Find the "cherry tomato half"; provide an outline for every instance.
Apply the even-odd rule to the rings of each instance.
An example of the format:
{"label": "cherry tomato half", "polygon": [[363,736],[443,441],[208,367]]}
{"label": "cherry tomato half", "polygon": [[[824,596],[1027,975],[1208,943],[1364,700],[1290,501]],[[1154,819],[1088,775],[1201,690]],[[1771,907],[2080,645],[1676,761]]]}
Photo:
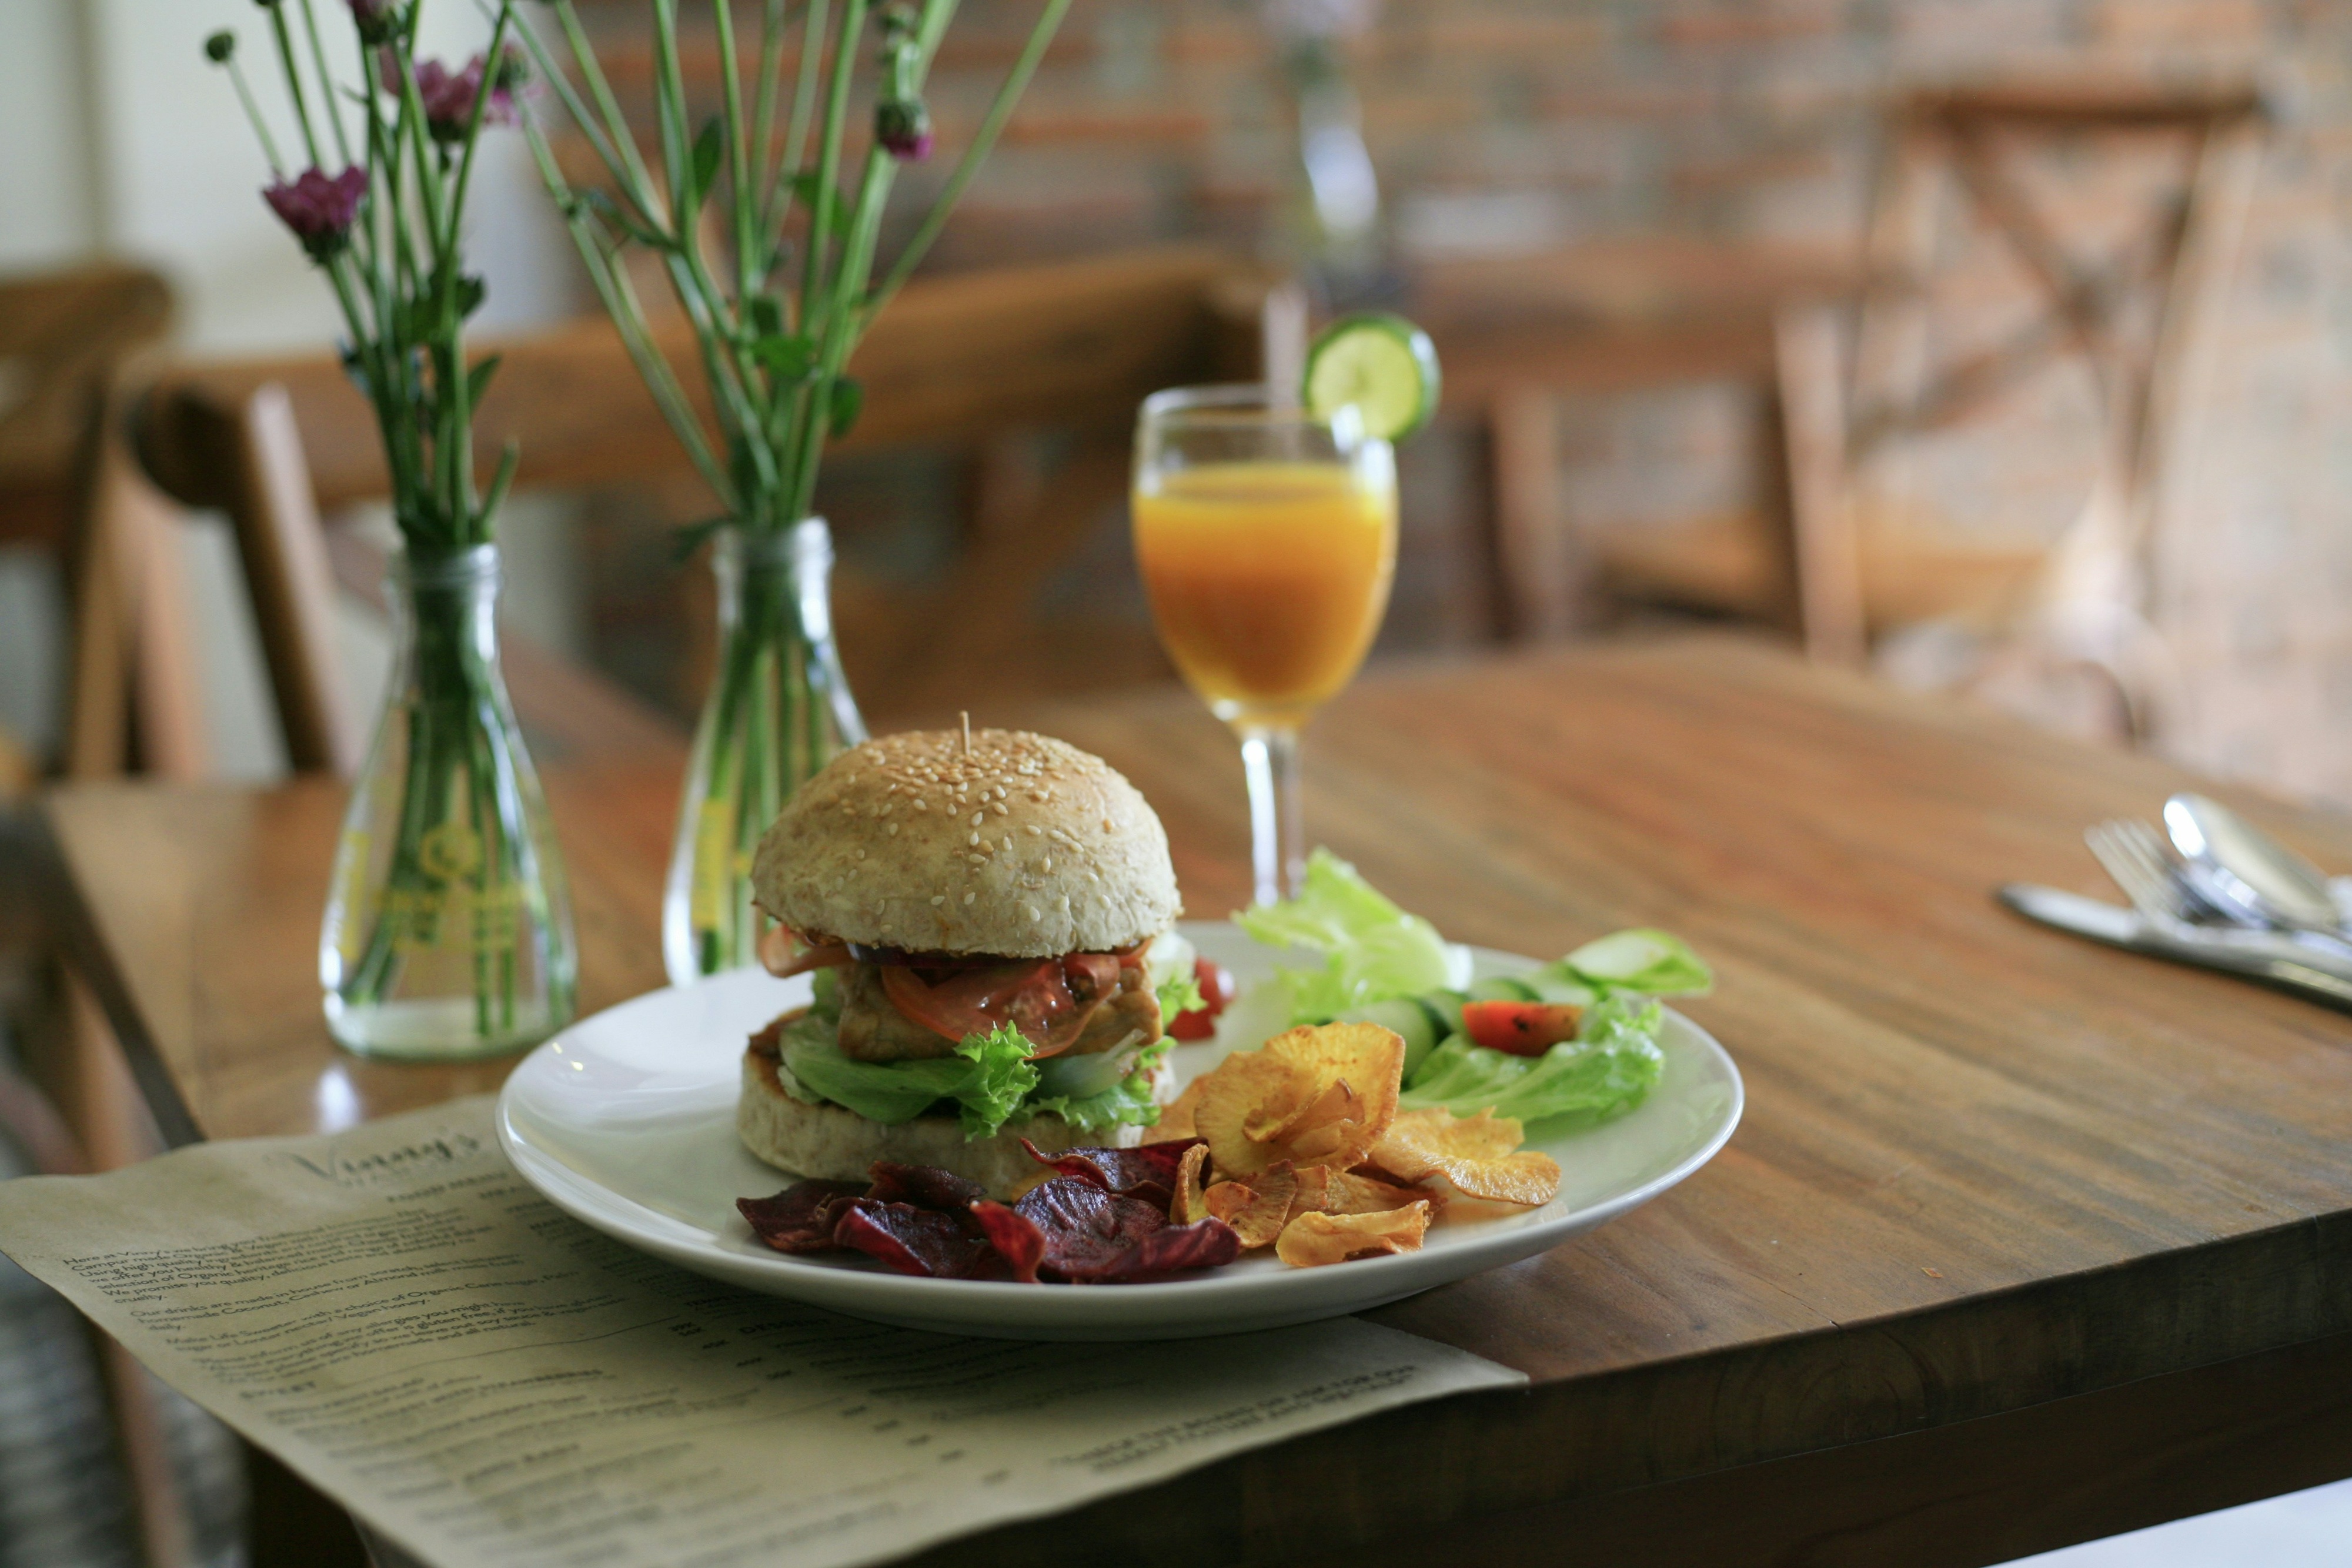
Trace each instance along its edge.
{"label": "cherry tomato half", "polygon": [[1214,1020],[1237,996],[1237,985],[1231,972],[1203,957],[1195,959],[1194,977],[1204,1006],[1183,1013],[1168,1023],[1167,1032],[1175,1039],[1187,1041],[1209,1039],[1214,1035]]}
{"label": "cherry tomato half", "polygon": [[1462,1009],[1464,1030],[1475,1045],[1524,1057],[1541,1056],[1553,1045],[1575,1039],[1583,1009],[1573,1004],[1493,1000],[1467,1002]]}

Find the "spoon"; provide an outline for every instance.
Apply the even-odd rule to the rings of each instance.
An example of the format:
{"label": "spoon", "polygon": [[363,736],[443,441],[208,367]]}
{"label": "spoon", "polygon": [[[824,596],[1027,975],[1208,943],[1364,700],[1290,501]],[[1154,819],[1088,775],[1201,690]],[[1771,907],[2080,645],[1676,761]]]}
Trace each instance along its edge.
{"label": "spoon", "polygon": [[2328,880],[2315,867],[2228,808],[2208,798],[2185,791],[2168,798],[2162,813],[2172,841],[2199,878],[2200,889],[2228,900],[2252,916],[2276,925],[2341,938],[2346,934]]}

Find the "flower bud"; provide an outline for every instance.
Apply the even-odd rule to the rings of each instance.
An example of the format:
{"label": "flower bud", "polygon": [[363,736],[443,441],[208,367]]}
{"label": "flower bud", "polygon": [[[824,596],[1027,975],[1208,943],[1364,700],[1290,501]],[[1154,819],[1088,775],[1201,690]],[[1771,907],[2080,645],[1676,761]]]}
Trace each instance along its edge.
{"label": "flower bud", "polygon": [[225,64],[234,57],[236,47],[236,36],[231,30],[224,29],[213,33],[206,37],[204,47],[206,57],[215,64]]}
{"label": "flower bud", "polygon": [[933,145],[933,133],[928,111],[919,100],[886,99],[877,103],[876,116],[876,136],[878,142],[896,158],[903,162],[919,162],[928,156]]}
{"label": "flower bud", "polygon": [[363,42],[373,45],[387,42],[398,32],[402,16],[401,0],[348,0],[349,7],[358,32]]}
{"label": "flower bud", "polygon": [[331,178],[316,167],[306,169],[291,182],[278,181],[264,189],[264,199],[315,262],[325,262],[344,247],[368,191],[369,176],[365,168],[355,165]]}

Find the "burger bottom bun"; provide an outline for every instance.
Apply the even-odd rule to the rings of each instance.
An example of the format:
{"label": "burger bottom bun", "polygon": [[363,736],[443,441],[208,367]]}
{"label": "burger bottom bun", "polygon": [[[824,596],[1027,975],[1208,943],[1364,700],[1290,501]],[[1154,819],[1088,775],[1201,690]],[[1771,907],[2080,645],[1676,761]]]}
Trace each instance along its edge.
{"label": "burger bottom bun", "polygon": [[[763,1162],[803,1177],[851,1181],[865,1180],[873,1163],[883,1160],[944,1168],[982,1185],[992,1197],[1008,1201],[1033,1184],[1042,1169],[1021,1145],[1024,1137],[1045,1154],[1080,1146],[1136,1146],[1147,1129],[1124,1125],[1107,1134],[1081,1134],[1057,1115],[1040,1115],[1010,1123],[994,1137],[968,1141],[956,1116],[928,1114],[898,1125],[877,1123],[835,1104],[802,1102],[782,1089],[774,1059],[746,1051],[736,1127],[745,1146]],[[1155,1097],[1165,1104],[1173,1087],[1173,1073],[1163,1061],[1155,1081]]]}

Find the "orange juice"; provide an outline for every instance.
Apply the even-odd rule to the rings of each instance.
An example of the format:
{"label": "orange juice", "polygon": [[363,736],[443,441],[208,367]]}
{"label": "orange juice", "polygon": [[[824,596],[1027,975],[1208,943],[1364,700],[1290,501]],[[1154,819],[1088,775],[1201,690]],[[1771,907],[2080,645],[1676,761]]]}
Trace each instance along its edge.
{"label": "orange juice", "polygon": [[1367,653],[1384,613],[1394,564],[1397,507],[1393,482],[1330,464],[1249,461],[1207,464],[1151,476],[1133,497],[1134,538],[1140,569],[1161,641],[1187,681],[1225,720],[1294,725],[1349,683]]}

